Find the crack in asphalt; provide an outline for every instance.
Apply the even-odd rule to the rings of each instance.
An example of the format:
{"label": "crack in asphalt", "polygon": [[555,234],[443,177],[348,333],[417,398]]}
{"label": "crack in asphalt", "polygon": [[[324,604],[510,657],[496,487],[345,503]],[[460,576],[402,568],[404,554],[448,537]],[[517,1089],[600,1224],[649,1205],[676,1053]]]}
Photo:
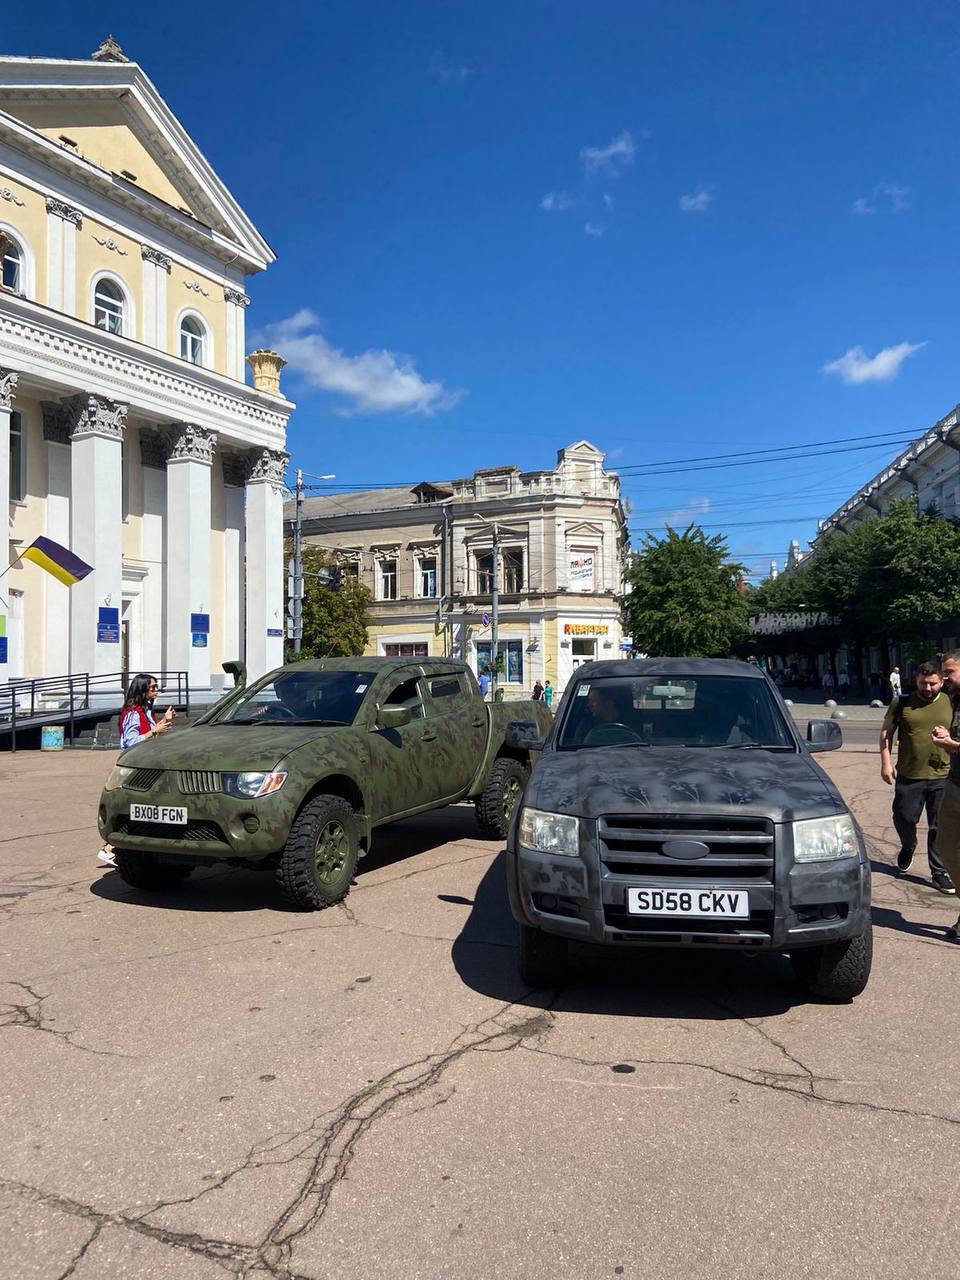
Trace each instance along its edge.
{"label": "crack in asphalt", "polygon": [[[251,1280],[254,1272],[281,1280],[315,1280],[293,1267],[293,1247],[321,1223],[337,1186],[344,1180],[361,1142],[373,1126],[406,1099],[420,1097],[437,1084],[447,1070],[466,1055],[480,1051],[510,1051],[530,1040],[542,1041],[553,1025],[553,1013],[545,1009],[505,1022],[515,1005],[510,1001],[487,1018],[463,1028],[444,1049],[403,1064],[349,1096],[341,1105],[312,1119],[306,1127],[291,1137],[277,1135],[250,1152],[243,1162],[191,1197],[159,1202],[136,1217],[123,1212],[105,1212],[70,1197],[10,1179],[0,1178],[0,1188],[92,1223],[96,1230],[60,1276],[69,1276],[92,1241],[107,1226],[119,1227],[213,1262],[238,1280]],[[254,1246],[168,1227],[147,1220],[182,1204],[193,1204],[221,1188],[240,1173],[273,1164],[295,1165],[306,1162],[298,1188]],[[276,1160],[257,1162],[256,1156],[282,1151],[292,1145],[294,1149]],[[452,1091],[438,1098],[433,1106],[448,1101]]]}
{"label": "crack in asphalt", "polygon": [[19,981],[9,980],[6,985],[19,989],[27,994],[30,999],[21,1003],[14,1001],[0,1005],[0,1029],[8,1027],[21,1027],[51,1035],[63,1041],[75,1050],[93,1055],[128,1059],[134,1056],[116,1051],[99,1050],[77,1042],[71,1038],[78,1033],[76,1029],[69,1031],[60,1030],[49,1025],[43,1014],[43,1003],[50,998],[50,992],[42,996],[27,984]]}
{"label": "crack in asphalt", "polygon": [[91,1233],[79,1249],[68,1262],[64,1270],[59,1273],[55,1280],[66,1280],[75,1273],[77,1267],[90,1248],[98,1238],[103,1230],[104,1225],[101,1221],[94,1225]]}

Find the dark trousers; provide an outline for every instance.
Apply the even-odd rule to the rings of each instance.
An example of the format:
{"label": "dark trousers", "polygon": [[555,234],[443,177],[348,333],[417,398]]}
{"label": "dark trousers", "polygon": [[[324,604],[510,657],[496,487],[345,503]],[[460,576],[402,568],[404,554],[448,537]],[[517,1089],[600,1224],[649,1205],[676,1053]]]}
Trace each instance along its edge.
{"label": "dark trousers", "polygon": [[927,839],[927,854],[931,873],[944,873],[944,867],[936,850],[936,841],[939,809],[947,779],[909,779],[898,776],[895,783],[892,818],[903,849],[914,853],[917,843],[917,825],[925,808],[928,828]]}

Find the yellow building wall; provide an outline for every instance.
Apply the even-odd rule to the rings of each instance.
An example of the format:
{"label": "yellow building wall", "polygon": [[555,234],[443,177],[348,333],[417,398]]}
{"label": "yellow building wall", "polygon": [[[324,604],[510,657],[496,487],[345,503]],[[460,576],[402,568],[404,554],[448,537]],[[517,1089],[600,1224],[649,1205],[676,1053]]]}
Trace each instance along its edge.
{"label": "yellow building wall", "polygon": [[47,281],[47,216],[44,197],[4,172],[0,172],[0,191],[9,192],[11,198],[0,196],[0,222],[9,224],[26,244],[32,256],[35,269],[35,284],[33,290],[28,292],[33,301],[43,301],[46,297]]}
{"label": "yellow building wall", "polygon": [[379,640],[389,640],[393,638],[401,640],[414,636],[429,640],[429,656],[442,658],[444,654],[444,639],[443,628],[438,628],[431,619],[430,622],[401,624],[374,624],[369,627],[366,647],[363,656],[377,656],[380,651]]}
{"label": "yellow building wall", "polygon": [[[205,366],[221,373],[226,373],[226,307],[223,286],[198,271],[188,270],[174,263],[168,279],[167,290],[168,325],[167,348],[171,353],[180,356],[180,321],[184,311],[195,311],[206,324],[213,341],[213,359],[206,357]],[[201,292],[194,287],[198,285]]]}
{"label": "yellow building wall", "polygon": [[83,104],[74,99],[67,103],[46,103],[12,104],[5,108],[14,116],[57,142],[63,133],[77,143],[76,148],[69,148],[100,167],[119,175],[124,169],[136,176],[136,185],[169,204],[191,210],[189,200],[153,157],[125,119],[122,107],[114,102]]}
{"label": "yellow building wall", "polygon": [[[134,325],[125,331],[127,336],[142,341],[143,324],[142,263],[139,242],[90,218],[84,218],[82,228],[77,234],[76,251],[77,274],[76,285],[76,316],[92,324],[93,318],[91,292],[91,282],[96,272],[105,271],[115,276],[122,282],[134,304]],[[97,241],[113,241],[119,248],[114,250]]]}
{"label": "yellow building wall", "polygon": [[[11,503],[12,521],[10,532],[14,555],[20,554],[38,537],[46,533],[46,509],[47,487],[46,450],[42,429],[42,412],[38,401],[17,396],[16,407],[23,417],[26,446],[26,495],[24,503]],[[43,569],[29,561],[21,561],[5,576],[4,585],[23,593],[23,674],[27,677],[43,676],[46,587],[48,576]]]}

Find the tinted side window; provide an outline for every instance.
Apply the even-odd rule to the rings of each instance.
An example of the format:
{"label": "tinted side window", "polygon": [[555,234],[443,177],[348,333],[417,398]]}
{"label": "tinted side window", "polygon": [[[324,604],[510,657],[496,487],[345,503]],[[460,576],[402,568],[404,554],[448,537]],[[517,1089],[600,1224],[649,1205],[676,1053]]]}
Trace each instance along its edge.
{"label": "tinted side window", "polygon": [[453,674],[440,675],[428,679],[428,686],[431,697],[436,700],[455,698],[463,696],[464,692],[458,675]]}
{"label": "tinted side window", "polygon": [[419,687],[419,677],[412,677],[394,688],[385,699],[383,705],[398,706],[405,706],[409,708],[412,719],[421,719],[425,716],[423,701]]}

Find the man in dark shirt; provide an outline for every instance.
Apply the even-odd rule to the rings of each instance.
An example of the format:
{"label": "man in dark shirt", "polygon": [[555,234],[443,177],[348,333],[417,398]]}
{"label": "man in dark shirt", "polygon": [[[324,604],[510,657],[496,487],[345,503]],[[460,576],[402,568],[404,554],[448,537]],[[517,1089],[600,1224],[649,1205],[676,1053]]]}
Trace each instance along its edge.
{"label": "man in dark shirt", "polygon": [[[912,864],[917,842],[917,825],[925,808],[927,819],[927,854],[933,886],[945,894],[954,894],[956,889],[939,856],[936,848],[938,815],[950,765],[948,754],[933,742],[931,735],[936,727],[949,728],[953,711],[950,700],[942,691],[942,677],[938,664],[924,663],[917,670],[915,693],[894,698],[884,718],[880,736],[881,776],[884,782],[894,786],[893,821],[901,845],[897,860],[898,869],[904,873]],[[899,742],[896,772],[892,765],[890,748],[895,733]]]}
{"label": "man in dark shirt", "polygon": [[[935,727],[932,733],[933,742],[948,753],[950,760],[948,777],[941,806],[938,836],[938,850],[947,871],[955,879],[960,877],[960,649],[945,655],[941,665],[945,688],[948,692],[953,706],[953,715],[950,730]],[[957,923],[946,932],[948,936],[960,942],[960,917]]]}

